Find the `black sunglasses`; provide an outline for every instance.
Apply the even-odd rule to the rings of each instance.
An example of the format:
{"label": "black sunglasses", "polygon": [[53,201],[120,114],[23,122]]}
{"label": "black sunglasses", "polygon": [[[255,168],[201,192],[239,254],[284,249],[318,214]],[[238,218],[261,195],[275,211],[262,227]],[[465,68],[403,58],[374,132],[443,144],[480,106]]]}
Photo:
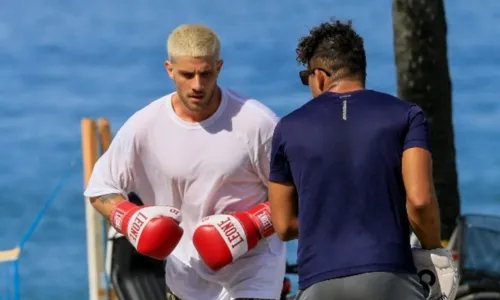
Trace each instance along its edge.
{"label": "black sunglasses", "polygon": [[311,74],[314,74],[314,71],[317,70],[324,72],[329,78],[331,75],[331,73],[326,70],[322,68],[314,68],[310,70],[303,70],[299,72],[299,77],[303,85],[308,86],[308,79]]}

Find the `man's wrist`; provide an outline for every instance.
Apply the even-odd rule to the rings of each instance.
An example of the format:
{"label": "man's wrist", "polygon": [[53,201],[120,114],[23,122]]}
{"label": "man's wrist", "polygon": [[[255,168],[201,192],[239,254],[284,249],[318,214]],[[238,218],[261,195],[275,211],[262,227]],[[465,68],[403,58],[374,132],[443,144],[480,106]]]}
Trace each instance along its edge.
{"label": "man's wrist", "polygon": [[114,228],[120,232],[121,233],[123,233],[123,221],[126,214],[132,209],[138,206],[126,200],[123,200],[116,204],[116,205],[113,209],[110,215],[110,221]]}
{"label": "man's wrist", "polygon": [[423,244],[421,243],[422,248],[426,250],[431,250],[443,248],[443,246],[440,241],[438,243],[436,242],[428,244]]}

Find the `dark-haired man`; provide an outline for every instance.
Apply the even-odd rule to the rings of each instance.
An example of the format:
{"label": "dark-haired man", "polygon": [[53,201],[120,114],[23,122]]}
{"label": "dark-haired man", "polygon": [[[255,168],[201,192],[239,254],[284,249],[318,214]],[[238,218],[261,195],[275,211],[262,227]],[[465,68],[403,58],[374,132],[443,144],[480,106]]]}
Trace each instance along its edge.
{"label": "dark-haired man", "polygon": [[[430,267],[434,275],[446,275],[450,287],[456,278],[449,254],[441,247],[439,209],[433,186],[431,156],[426,116],[417,105],[402,101],[387,94],[365,89],[366,61],[363,39],[354,31],[350,22],[331,21],[323,23],[311,30],[309,35],[300,40],[297,50],[297,60],[308,68],[300,73],[302,83],[309,86],[314,98],[279,121],[274,132],[271,155],[269,195],[274,226],[279,237],[285,241],[298,238],[299,300],[334,299],[409,300],[424,299],[424,292],[418,277],[409,241],[410,227],[417,235],[424,249],[424,256],[430,259]],[[443,261],[443,270],[436,272],[433,266],[439,260]],[[440,294],[439,285],[444,282],[439,277],[434,294]]]}

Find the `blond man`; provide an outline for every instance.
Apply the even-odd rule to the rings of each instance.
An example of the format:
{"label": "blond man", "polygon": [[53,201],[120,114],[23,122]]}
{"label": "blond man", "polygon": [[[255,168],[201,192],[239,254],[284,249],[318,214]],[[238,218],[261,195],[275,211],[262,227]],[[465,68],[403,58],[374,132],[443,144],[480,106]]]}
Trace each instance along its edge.
{"label": "blond man", "polygon": [[[285,270],[285,256],[284,245],[275,235],[270,222],[267,194],[271,141],[277,117],[270,109],[258,101],[217,85],[217,79],[223,65],[220,55],[220,42],[215,32],[204,25],[183,25],[173,30],[167,40],[168,59],[165,64],[169,76],[175,84],[175,91],[151,103],[131,116],[118,131],[109,149],[97,162],[85,193],[96,210],[111,221],[114,228],[125,235],[140,253],[162,260],[166,258],[166,283],[169,289],[167,299],[197,300],[236,299],[279,299]],[[137,206],[128,201],[126,195],[132,191],[140,196],[146,206]]]}

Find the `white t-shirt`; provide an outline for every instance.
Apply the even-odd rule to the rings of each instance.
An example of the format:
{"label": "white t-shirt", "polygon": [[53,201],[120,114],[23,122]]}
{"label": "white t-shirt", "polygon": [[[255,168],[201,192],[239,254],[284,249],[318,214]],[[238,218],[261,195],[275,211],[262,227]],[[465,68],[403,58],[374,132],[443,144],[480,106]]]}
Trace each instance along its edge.
{"label": "white t-shirt", "polygon": [[217,272],[213,272],[202,263],[192,241],[193,231],[204,216],[244,210],[267,200],[267,192],[271,139],[278,118],[271,110],[257,100],[248,98],[231,90],[221,88],[222,98],[219,108],[210,118],[199,123],[185,122],[177,116],[172,107],[171,98],[174,93],[165,96],[153,102],[130,117],[116,134],[109,149],[96,163],[85,193],[86,198],[115,193],[127,194],[134,190],[145,204],[168,205],[181,209],[182,217],[181,226],[184,230],[184,235],[176,248],[167,259],[166,270],[166,283],[172,291],[183,300],[209,300],[252,297],[257,298],[279,299],[285,271],[285,245],[274,234],[261,242],[245,255]]}

